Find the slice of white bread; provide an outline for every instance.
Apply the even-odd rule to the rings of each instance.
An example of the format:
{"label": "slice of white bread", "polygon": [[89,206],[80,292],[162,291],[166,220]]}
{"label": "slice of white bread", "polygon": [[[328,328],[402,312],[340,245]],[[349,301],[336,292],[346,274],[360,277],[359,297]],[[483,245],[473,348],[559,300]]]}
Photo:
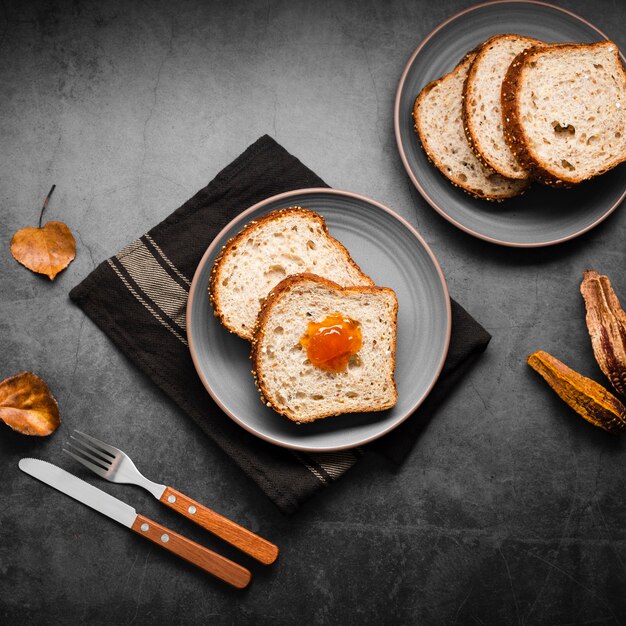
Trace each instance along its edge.
{"label": "slice of white bread", "polygon": [[342,244],[329,235],[326,223],[320,215],[300,207],[290,207],[271,212],[245,226],[243,230],[226,244],[215,261],[211,273],[209,292],[215,315],[225,327],[245,339],[251,340],[258,313],[265,298],[273,287],[289,275],[305,272],[312,272],[328,278],[342,285],[374,285],[373,281],[361,271]]}
{"label": "slice of white bread", "polygon": [[461,61],[452,72],[426,85],[416,99],[413,111],[414,127],[429,158],[440,171],[453,183],[472,195],[489,200],[501,200],[518,195],[526,188],[526,181],[515,180],[504,177],[483,165],[475,155],[465,135],[462,104],[463,86],[470,66],[475,56],[475,52],[470,52]]}
{"label": "slice of white bread", "polygon": [[526,48],[543,44],[539,40],[512,34],[502,34],[490,38],[478,48],[466,78],[463,91],[463,115],[465,132],[471,147],[484,164],[503,176],[515,179],[527,179],[529,175],[515,158],[504,137],[501,103],[501,87],[507,71],[514,58]]}
{"label": "slice of white bread", "polygon": [[616,44],[610,41],[591,44],[559,44],[535,47],[525,50],[516,57],[509,68],[502,87],[502,107],[505,120],[505,134],[507,142],[522,165],[539,181],[554,186],[568,186],[602,174],[626,160],[626,77]]}
{"label": "slice of white bread", "polygon": [[[303,423],[342,413],[379,411],[391,408],[398,401],[394,377],[396,344],[397,302],[395,293],[389,288],[373,286],[343,287],[324,278],[310,274],[301,274],[286,278],[275,287],[267,298],[259,315],[252,345],[252,370],[264,403],[295,422]],[[307,331],[309,322],[320,322],[334,312],[350,318],[359,324],[362,337],[362,348],[350,358],[346,371],[331,372],[312,365],[299,341]]]}

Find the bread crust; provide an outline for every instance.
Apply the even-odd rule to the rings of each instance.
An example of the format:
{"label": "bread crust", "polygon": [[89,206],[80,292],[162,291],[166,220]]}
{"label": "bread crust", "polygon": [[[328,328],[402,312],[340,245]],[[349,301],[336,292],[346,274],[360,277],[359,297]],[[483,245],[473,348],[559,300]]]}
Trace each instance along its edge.
{"label": "bread crust", "polygon": [[352,258],[343,244],[329,234],[327,225],[323,217],[317,213],[299,206],[292,206],[272,211],[245,225],[240,232],[227,241],[216,258],[211,271],[208,290],[210,302],[213,308],[214,316],[231,332],[247,340],[252,340],[253,333],[244,335],[239,330],[229,325],[221,308],[219,298],[219,286],[224,261],[230,253],[234,251],[242,240],[253,231],[262,227],[269,222],[282,219],[286,216],[299,215],[318,222],[326,236],[338,246],[345,256],[347,262],[353,266],[361,275],[366,283],[373,285],[374,281],[364,273]]}
{"label": "bread crust", "polygon": [[[456,66],[449,72],[443,76],[427,84],[420,92],[415,100],[412,115],[414,122],[414,128],[423,149],[426,154],[429,161],[455,186],[462,189],[467,193],[476,198],[496,202],[500,202],[507,199],[522,194],[525,188],[518,193],[514,193],[508,196],[495,196],[481,193],[477,190],[463,183],[461,179],[456,176],[450,176],[444,169],[441,162],[429,149],[427,145],[422,139],[422,130],[418,112],[421,102],[430,91],[457,71],[464,63],[472,63],[480,46],[465,54]],[[485,166],[490,170],[496,172],[489,166]]]}
{"label": "bread crust", "polygon": [[617,60],[624,71],[623,65],[619,56],[618,47],[614,42],[608,40],[591,44],[566,43],[560,44],[546,44],[529,48],[518,54],[510,65],[502,85],[501,100],[505,134],[505,138],[510,148],[522,166],[530,172],[532,178],[546,185],[559,188],[567,188],[605,173],[622,162],[626,160],[626,154],[621,155],[600,171],[589,177],[565,177],[550,170],[534,152],[530,146],[529,138],[522,126],[519,97],[519,89],[524,72],[528,65],[538,54],[542,54],[547,51],[553,52],[576,49],[587,49],[600,46],[613,46]]}
{"label": "bread crust", "polygon": [[[277,412],[297,423],[307,423],[335,415],[348,413],[382,411],[393,407],[397,402],[398,395],[395,380],[398,302],[394,291],[390,288],[373,285],[355,286],[344,287],[330,280],[311,273],[301,273],[288,276],[275,286],[268,295],[264,302],[258,315],[251,343],[251,351],[252,373],[256,387],[259,392],[262,402]],[[339,413],[331,412],[321,415],[309,420],[300,420],[291,412],[280,408],[273,402],[264,383],[263,373],[259,361],[260,350],[265,331],[266,322],[275,303],[280,299],[282,295],[296,285],[307,281],[312,281],[343,293],[390,292],[394,295],[393,335],[396,339],[393,344],[390,356],[392,364],[391,382],[393,386],[393,402],[382,407],[370,408],[349,409]]]}
{"label": "bread crust", "polygon": [[512,33],[494,35],[476,49],[476,54],[470,66],[464,83],[462,101],[463,125],[468,142],[475,155],[484,167],[488,168],[496,172],[505,177],[521,180],[529,180],[530,176],[526,171],[517,176],[513,175],[499,167],[497,163],[489,161],[481,150],[470,114],[468,102],[473,94],[473,89],[474,80],[480,61],[487,51],[489,46],[496,41],[507,39],[512,40],[523,39],[532,42],[536,42],[536,46],[544,44],[539,40]]}

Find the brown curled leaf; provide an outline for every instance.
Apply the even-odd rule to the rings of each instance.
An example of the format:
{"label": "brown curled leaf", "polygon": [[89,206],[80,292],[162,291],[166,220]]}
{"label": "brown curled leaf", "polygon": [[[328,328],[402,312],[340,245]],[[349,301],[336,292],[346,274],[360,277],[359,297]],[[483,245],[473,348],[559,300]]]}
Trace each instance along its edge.
{"label": "brown curled leaf", "polygon": [[57,402],[44,381],[32,372],[20,372],[0,382],[0,419],[14,430],[24,435],[47,436],[54,432],[60,424],[60,416]]}
{"label": "brown curled leaf", "polygon": [[75,240],[69,228],[62,222],[55,221],[46,223],[42,228],[41,223],[44,211],[55,188],[54,184],[44,201],[39,220],[39,227],[27,227],[15,232],[11,242],[11,253],[17,261],[32,271],[46,275],[53,281],[59,272],[66,268],[75,257]]}
{"label": "brown curled leaf", "polygon": [[543,351],[537,351],[528,357],[528,364],[543,377],[560,398],[585,419],[594,425],[615,434],[626,430],[626,407],[612,394],[601,385],[571,369],[555,357]]}
{"label": "brown curled leaf", "polygon": [[592,270],[586,270],[580,289],[585,301],[587,311],[586,321],[592,344],[593,351],[599,366],[616,390],[622,395],[626,395],[626,316],[612,287],[609,278]]}

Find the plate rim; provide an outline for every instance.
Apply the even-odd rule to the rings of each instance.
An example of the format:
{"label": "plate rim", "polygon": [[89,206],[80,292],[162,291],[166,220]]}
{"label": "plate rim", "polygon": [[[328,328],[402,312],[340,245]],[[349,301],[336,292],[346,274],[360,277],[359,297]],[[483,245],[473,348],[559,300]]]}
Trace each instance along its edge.
{"label": "plate rim", "polygon": [[[409,165],[400,135],[400,101],[407,75],[416,58],[426,44],[441,30],[450,23],[466,14],[489,6],[501,4],[526,4],[547,7],[570,16],[589,27],[606,40],[611,40],[602,30],[581,16],[574,12],[541,0],[487,0],[467,7],[457,12],[439,24],[427,34],[410,56],[401,75],[394,101],[394,129],[397,147],[404,167],[412,183],[427,203],[445,219],[461,230],[473,236],[488,242],[504,246],[518,248],[534,248],[545,247],[558,244],[578,237],[589,231],[608,218],[626,198],[626,187],[615,203],[602,215],[592,223],[575,232],[560,238],[538,242],[512,242],[486,235],[466,226],[451,216],[428,195],[417,179]],[[626,56],[618,49],[622,61],[626,64]]]}
{"label": "plate rim", "polygon": [[[364,445],[381,437],[396,428],[412,415],[429,395],[440,376],[448,354],[451,336],[452,321],[450,295],[444,275],[434,254],[422,235],[403,217],[385,205],[366,196],[353,192],[332,188],[313,187],[292,190],[271,196],[256,203],[237,215],[225,225],[213,239],[198,263],[190,286],[186,312],[186,331],[189,349],[196,372],[206,390],[223,412],[238,425],[263,440],[281,447],[304,452],[334,452],[353,448]],[[260,208],[275,202],[279,202],[309,193],[321,193],[347,197],[373,205],[401,223],[417,240],[427,253],[436,271],[444,295],[446,312],[446,334],[443,348],[436,371],[431,382],[423,393],[405,414],[395,422],[380,432],[360,439],[352,443],[333,446],[312,446],[304,444],[295,444],[278,440],[259,431],[237,417],[221,400],[214,392],[201,369],[192,330],[191,315],[195,293],[199,287],[201,269],[208,263],[208,259],[227,232],[237,222],[245,222],[248,216]]]}

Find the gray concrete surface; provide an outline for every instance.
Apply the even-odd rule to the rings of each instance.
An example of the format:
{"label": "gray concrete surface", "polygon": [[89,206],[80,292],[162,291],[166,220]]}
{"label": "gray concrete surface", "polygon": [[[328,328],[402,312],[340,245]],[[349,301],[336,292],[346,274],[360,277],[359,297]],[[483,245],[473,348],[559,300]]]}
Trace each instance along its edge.
{"label": "gray concrete surface", "polygon": [[[397,81],[411,51],[435,25],[470,2],[448,1],[211,3],[207,2],[23,2],[3,0],[0,6],[0,379],[24,369],[37,371],[51,386],[62,408],[63,428],[47,440],[31,440],[0,427],[0,620],[7,624],[289,623],[552,624],[615,624],[626,621],[626,572],[625,443],[585,423],[559,402],[524,363],[526,354],[545,347],[587,375],[603,380],[590,350],[578,288],[583,269],[590,266],[609,274],[626,301],[624,266],[626,207],[582,238],[549,250],[519,251],[494,246],[466,236],[434,213],[411,186],[397,154],[392,126],[392,105]],[[67,293],[98,263],[173,211],[253,141],[268,132],[331,185],[369,195],[397,210],[421,231],[439,259],[452,293],[494,336],[488,351],[423,435],[407,463],[396,473],[374,454],[291,518],[284,518],[178,408],[162,396],[69,301]],[[232,591],[17,471],[17,459],[28,454],[70,465],[61,456],[61,446],[74,426],[96,433],[103,422],[119,431],[119,439],[147,474],[167,480],[279,543],[281,560],[269,570],[254,566],[254,584],[244,593]],[[37,220],[39,204],[53,182],[58,186],[46,218],[64,220],[77,235],[77,260],[53,283],[32,274],[9,257],[12,232]],[[626,2],[569,0],[558,3],[591,19],[626,49]],[[232,552],[162,508],[146,492],[107,484],[107,491],[131,501],[138,509],[232,556]]]}

